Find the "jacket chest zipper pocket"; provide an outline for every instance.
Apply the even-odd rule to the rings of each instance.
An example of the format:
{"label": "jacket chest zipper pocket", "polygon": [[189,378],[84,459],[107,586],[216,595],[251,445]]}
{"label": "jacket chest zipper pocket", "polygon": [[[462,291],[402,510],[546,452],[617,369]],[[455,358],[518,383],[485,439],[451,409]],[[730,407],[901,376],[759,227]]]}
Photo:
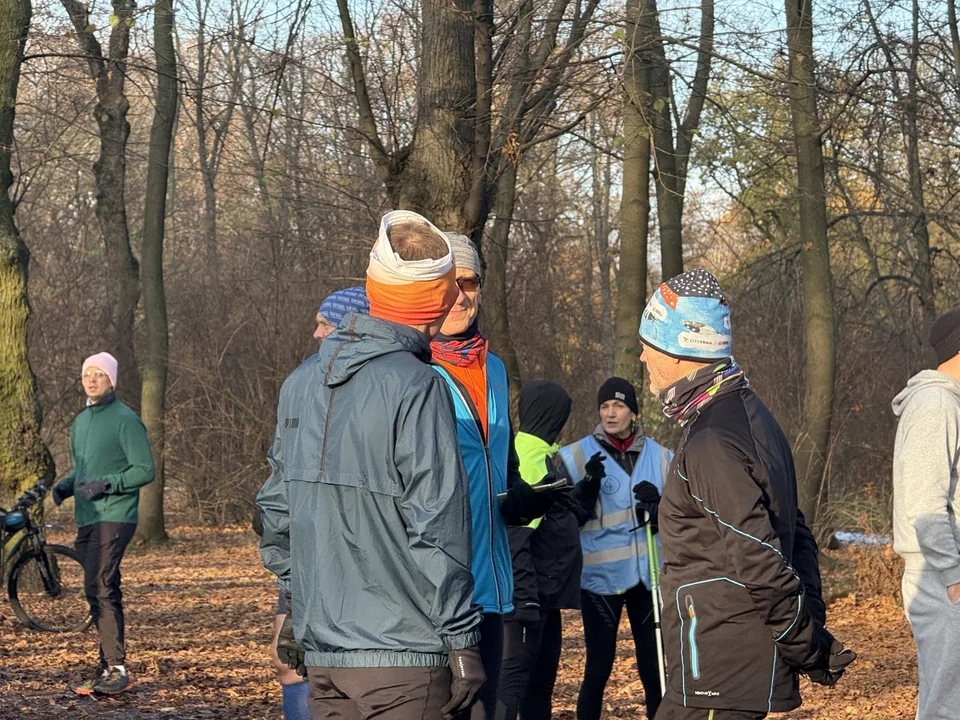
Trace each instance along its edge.
{"label": "jacket chest zipper pocket", "polygon": [[691,673],[694,680],[700,680],[699,659],[696,634],[697,620],[695,607],[692,595],[685,595],[685,605],[690,621],[688,632],[688,639],[690,650],[690,659]]}

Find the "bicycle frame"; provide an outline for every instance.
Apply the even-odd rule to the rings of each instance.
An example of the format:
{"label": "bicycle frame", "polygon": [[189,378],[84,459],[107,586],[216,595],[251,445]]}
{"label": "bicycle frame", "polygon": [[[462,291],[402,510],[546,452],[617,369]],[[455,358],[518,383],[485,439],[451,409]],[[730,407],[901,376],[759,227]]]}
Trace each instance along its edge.
{"label": "bicycle frame", "polygon": [[[26,520],[25,526],[18,530],[11,532],[4,531],[0,537],[0,569],[4,568],[9,561],[12,567],[13,562],[24,548],[25,544],[29,545],[26,549],[34,548],[39,550],[45,543],[44,525],[36,523],[31,515],[32,506],[25,507],[19,507],[20,503],[16,503],[11,511],[19,510],[24,513]],[[8,541],[17,534],[22,534],[11,550],[5,554],[4,550]]]}

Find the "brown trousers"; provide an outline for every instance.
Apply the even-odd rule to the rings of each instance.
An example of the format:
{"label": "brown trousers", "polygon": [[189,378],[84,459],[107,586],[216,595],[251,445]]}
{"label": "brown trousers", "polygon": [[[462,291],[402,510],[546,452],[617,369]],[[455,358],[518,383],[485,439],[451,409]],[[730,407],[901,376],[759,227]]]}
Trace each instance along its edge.
{"label": "brown trousers", "polygon": [[313,720],[442,720],[440,709],[451,699],[451,670],[447,667],[325,668],[307,667],[310,686],[309,702]]}

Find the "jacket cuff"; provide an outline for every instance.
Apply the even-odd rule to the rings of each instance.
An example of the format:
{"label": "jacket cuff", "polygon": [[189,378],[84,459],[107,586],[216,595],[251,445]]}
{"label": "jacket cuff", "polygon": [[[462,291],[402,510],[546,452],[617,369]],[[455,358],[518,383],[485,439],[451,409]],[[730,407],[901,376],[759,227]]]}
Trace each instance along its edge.
{"label": "jacket cuff", "polygon": [[959,563],[951,567],[938,571],[939,577],[946,587],[960,583],[960,563]]}

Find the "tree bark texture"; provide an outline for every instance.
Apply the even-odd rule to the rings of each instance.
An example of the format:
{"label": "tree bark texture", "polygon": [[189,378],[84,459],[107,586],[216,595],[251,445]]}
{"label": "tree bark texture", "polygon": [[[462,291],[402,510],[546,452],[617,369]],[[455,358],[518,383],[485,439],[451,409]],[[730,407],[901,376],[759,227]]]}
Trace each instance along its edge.
{"label": "tree bark texture", "polygon": [[811,0],[786,0],[789,97],[796,153],[799,202],[799,222],[803,279],[802,283],[805,349],[803,402],[800,434],[795,447],[797,466],[799,505],[809,523],[815,522],[821,489],[827,466],[835,386],[835,324],[824,184],[824,164],[817,104],[811,9]]}
{"label": "tree bark texture", "polygon": [[30,312],[27,290],[29,252],[20,235],[14,220],[15,206],[9,195],[14,180],[11,170],[11,150],[13,146],[15,106],[25,42],[32,15],[30,0],[0,0],[0,342],[4,351],[0,354],[0,505],[9,506],[20,491],[40,480],[51,482],[54,476],[53,461],[40,436],[41,410],[37,396],[36,379],[30,366],[27,349],[27,328]]}
{"label": "tree bark texture", "polygon": [[107,262],[114,282],[112,286],[111,325],[104,338],[109,350],[116,355],[118,362],[118,396],[138,410],[140,381],[135,351],[135,313],[139,298],[139,265],[131,249],[125,205],[126,147],[130,132],[127,116],[129,105],[125,92],[126,63],[128,55],[130,31],[134,23],[135,2],[131,0],[113,0],[113,14],[118,20],[111,30],[108,55],[104,56],[101,46],[94,34],[88,6],[75,0],[60,0],[70,18],[91,76],[95,80],[97,100],[94,111],[100,138],[100,153],[93,166],[97,202],[95,210],[105,245]]}
{"label": "tree bark texture", "polygon": [[145,196],[143,237],[141,255],[146,348],[142,388],[141,416],[148,433],[155,460],[156,474],[153,482],[144,487],[140,494],[138,536],[143,543],[159,543],[167,540],[163,510],[165,422],[165,400],[168,366],[168,329],[163,270],[163,249],[169,169],[174,127],[179,101],[177,66],[173,40],[174,18],[172,0],[158,0],[155,6],[154,42],[157,76],[154,117],[151,128]]}
{"label": "tree bark texture", "polygon": [[649,73],[639,51],[638,17],[641,11],[641,0],[628,0],[623,78],[623,101],[624,135],[623,185],[620,213],[620,265],[617,284],[618,298],[614,325],[615,339],[614,373],[629,380],[640,390],[643,386],[643,369],[640,359],[639,325],[646,298],[648,229],[650,206],[650,131],[645,112],[649,96]]}

